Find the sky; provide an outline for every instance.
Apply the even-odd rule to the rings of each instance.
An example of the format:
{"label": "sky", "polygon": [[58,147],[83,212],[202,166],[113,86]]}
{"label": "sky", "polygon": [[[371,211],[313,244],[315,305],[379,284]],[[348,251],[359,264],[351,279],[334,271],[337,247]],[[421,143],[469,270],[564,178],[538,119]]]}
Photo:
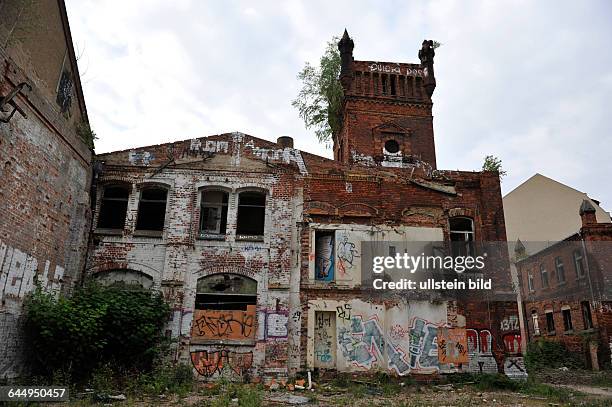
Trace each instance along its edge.
{"label": "sky", "polygon": [[320,1],[66,0],[91,125],[98,136],[96,152],[101,153],[237,131],[274,142],[280,136],[292,136],[298,149],[332,158],[331,150],[318,142],[312,130],[307,130],[291,103],[301,87],[297,75],[306,61],[317,64],[327,42],[346,28],[355,42],[354,59],[416,63],[422,39],[433,39],[443,44],[436,50],[435,65],[437,87],[433,96],[434,127],[438,169],[479,170],[486,155],[499,156],[508,175],[502,179],[504,195],[537,172],[589,194],[610,212],[612,204],[612,2],[608,1],[352,1]]}

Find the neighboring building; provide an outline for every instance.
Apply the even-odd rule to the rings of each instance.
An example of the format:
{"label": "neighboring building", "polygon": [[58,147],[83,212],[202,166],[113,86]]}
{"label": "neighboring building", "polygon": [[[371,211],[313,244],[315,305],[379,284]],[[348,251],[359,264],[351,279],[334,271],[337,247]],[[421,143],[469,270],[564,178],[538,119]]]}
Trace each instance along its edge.
{"label": "neighboring building", "polygon": [[588,197],[586,193],[581,192],[540,174],[536,174],[503,197],[504,210],[508,242],[514,243],[519,239],[523,242],[531,242],[530,246],[535,247],[535,242],[557,242],[564,239],[573,234],[581,227],[580,219],[576,214],[576,208],[580,206],[583,200],[588,200],[595,209],[598,222],[607,223],[611,222],[610,214],[599,207],[599,202]]}
{"label": "neighboring building", "polygon": [[81,277],[86,257],[89,227],[92,151],[80,136],[89,126],[64,1],[34,1],[2,0],[0,6],[0,206],[0,378],[14,377],[20,373],[22,352],[20,326],[23,297],[34,288],[35,279],[46,289],[56,291],[68,289]]}
{"label": "neighboring building", "polygon": [[[370,372],[380,370],[402,375],[458,371],[503,372],[511,376],[525,374],[521,356],[518,314],[507,262],[502,262],[494,275],[495,291],[490,297],[467,301],[443,299],[433,296],[411,301],[396,295],[392,301],[373,299],[364,289],[361,276],[366,274],[361,242],[378,241],[390,252],[399,249],[393,242],[438,241],[447,249],[452,241],[461,241],[465,250],[474,250],[480,242],[507,240],[498,174],[436,170],[431,98],[435,87],[432,42],[425,42],[420,54],[421,65],[352,60],[352,42],[346,32],[339,45],[342,57],[341,79],[345,95],[341,130],[334,138],[334,161],[296,150],[290,138],[279,138],[276,144],[238,132],[99,155],[103,167],[98,180],[94,223],[96,227],[87,267],[88,276],[104,281],[128,281],[162,290],[175,309],[167,334],[176,339],[176,360],[189,361],[203,378],[217,377],[283,379],[305,369]],[[441,343],[456,350],[458,355],[437,351]]]}
{"label": "neighboring building", "polygon": [[575,217],[581,220],[580,230],[569,237],[527,257],[518,249],[517,258],[525,257],[516,263],[523,302],[526,329],[530,342],[541,338],[562,342],[572,351],[581,356],[592,369],[610,365],[612,342],[612,222],[599,223],[596,218],[597,208],[588,200],[584,200],[581,205],[576,207]]}

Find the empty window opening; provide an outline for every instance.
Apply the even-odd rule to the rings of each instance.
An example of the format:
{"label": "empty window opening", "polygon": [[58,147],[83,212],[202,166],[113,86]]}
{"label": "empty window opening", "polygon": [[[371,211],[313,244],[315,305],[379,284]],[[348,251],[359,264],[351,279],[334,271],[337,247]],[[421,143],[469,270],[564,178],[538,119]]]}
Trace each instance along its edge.
{"label": "empty window opening", "polygon": [[387,153],[394,154],[398,153],[400,149],[399,143],[395,140],[391,139],[386,141],[384,147]]}
{"label": "empty window opening", "polygon": [[67,71],[63,71],[58,85],[57,92],[56,102],[60,107],[61,112],[64,113],[70,109],[71,105],[72,95],[73,83],[70,72]]}
{"label": "empty window opening", "polygon": [[264,235],[265,215],[265,207],[266,197],[264,193],[258,192],[252,192],[243,192],[239,194],[237,226],[237,235],[243,235],[238,237],[248,238],[249,237],[260,237]]}
{"label": "empty window opening", "polygon": [[108,186],[103,189],[97,228],[114,229],[123,229],[125,224],[129,192],[127,187],[123,186]]}
{"label": "empty window opening", "polygon": [[334,258],[335,236],[335,231],[315,230],[315,279],[321,281],[334,281]]}
{"label": "empty window opening", "polygon": [[383,94],[387,94],[388,92],[388,79],[387,75],[384,74],[381,76],[382,80],[382,92]]}
{"label": "empty window opening", "polygon": [[201,310],[241,310],[246,311],[248,306],[256,304],[257,292],[257,281],[241,275],[228,273],[224,274],[215,274],[198,279],[197,286],[196,303],[195,308]]}
{"label": "empty window opening", "polygon": [[392,96],[395,96],[396,94],[396,79],[395,75],[391,75],[390,78],[390,92]]}
{"label": "empty window opening", "polygon": [[200,231],[200,235],[225,235],[227,226],[227,220],[229,193],[222,191],[214,191],[203,191],[201,204]]}
{"label": "empty window opening", "polygon": [[534,310],[532,310],[532,314],[531,314],[534,331],[534,335],[540,335],[539,321],[537,312]]}
{"label": "empty window opening", "polygon": [[141,191],[139,205],[137,221],[136,226],[136,230],[162,231],[164,226],[166,209],[167,194],[167,190],[160,188],[146,188]]}
{"label": "empty window opening", "polygon": [[555,325],[553,313],[552,311],[548,311],[550,312],[546,312],[546,319],[547,329],[548,333],[554,333],[555,331]]}
{"label": "empty window opening", "polygon": [[574,264],[577,278],[582,278],[585,274],[584,260],[582,254],[580,250],[576,250],[573,252]]}
{"label": "empty window opening", "polygon": [[584,300],[581,304],[582,314],[583,314],[584,328],[585,330],[590,329],[594,327],[592,319],[591,311],[589,302]]}
{"label": "empty window opening", "polygon": [[540,267],[540,271],[542,287],[544,288],[548,288],[549,287],[549,283],[548,274],[546,268],[544,264],[541,264]]}
{"label": "empty window opening", "polygon": [[571,315],[571,310],[569,309],[563,309],[562,312],[564,324],[564,331],[567,332],[573,330],[572,320]]}
{"label": "empty window opening", "polygon": [[450,228],[451,250],[453,257],[464,256],[474,256],[475,251],[474,244],[474,231],[472,219],[464,217],[456,217],[450,219]]}
{"label": "empty window opening", "polygon": [[558,283],[564,283],[565,281],[564,265],[561,257],[556,257],[555,260],[555,266],[557,279]]}

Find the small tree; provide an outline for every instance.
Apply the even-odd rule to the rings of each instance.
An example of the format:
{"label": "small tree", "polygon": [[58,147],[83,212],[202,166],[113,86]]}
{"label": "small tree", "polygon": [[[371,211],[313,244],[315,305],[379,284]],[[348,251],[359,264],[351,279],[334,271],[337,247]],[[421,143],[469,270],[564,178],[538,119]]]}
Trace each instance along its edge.
{"label": "small tree", "polygon": [[343,95],[342,85],[339,80],[341,61],[337,45],[339,38],[334,36],[327,44],[324,54],[320,60],[319,67],[315,67],[307,62],[302,70],[298,75],[298,79],[302,82],[302,87],[292,105],[298,109],[300,116],[303,120],[307,129],[314,128],[318,140],[323,143],[329,143],[333,135],[341,129],[341,111]]}
{"label": "small tree", "polygon": [[501,178],[507,175],[507,173],[502,167],[502,160],[492,155],[487,155],[484,160],[483,166],[482,167],[482,171],[489,171],[498,172],[500,177]]}

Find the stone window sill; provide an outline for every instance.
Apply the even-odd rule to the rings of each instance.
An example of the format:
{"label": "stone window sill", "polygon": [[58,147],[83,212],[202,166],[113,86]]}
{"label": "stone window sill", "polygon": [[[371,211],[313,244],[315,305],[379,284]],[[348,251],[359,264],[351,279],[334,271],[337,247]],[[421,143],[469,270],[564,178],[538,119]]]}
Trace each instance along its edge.
{"label": "stone window sill", "polygon": [[237,340],[225,339],[227,340],[203,339],[192,339],[190,342],[191,345],[215,345],[219,346],[226,345],[237,345],[250,346],[254,346],[256,342],[255,339]]}
{"label": "stone window sill", "polygon": [[144,237],[161,238],[163,234],[163,231],[143,230],[135,230],[133,234],[133,236],[138,237]]}
{"label": "stone window sill", "polygon": [[264,236],[262,235],[236,235],[236,241],[250,241],[263,242],[264,240]]}
{"label": "stone window sill", "polygon": [[224,234],[203,233],[202,233],[200,233],[198,237],[199,240],[206,240],[225,241],[226,239],[226,235]]}
{"label": "stone window sill", "polygon": [[98,235],[117,236],[122,236],[123,234],[123,229],[114,229],[98,228],[94,230],[94,234]]}

